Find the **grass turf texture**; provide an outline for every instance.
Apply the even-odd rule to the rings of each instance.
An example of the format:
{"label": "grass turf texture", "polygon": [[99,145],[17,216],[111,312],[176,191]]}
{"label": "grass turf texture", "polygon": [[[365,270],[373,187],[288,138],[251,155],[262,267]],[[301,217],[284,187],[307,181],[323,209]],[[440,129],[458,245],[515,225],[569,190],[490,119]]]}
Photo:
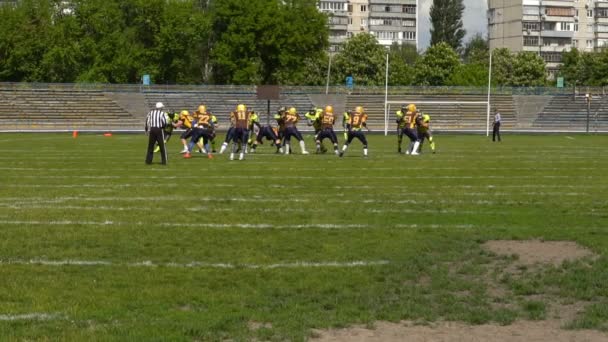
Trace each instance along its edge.
{"label": "grass turf texture", "polygon": [[[143,135],[97,135],[5,134],[0,137],[0,190],[0,319],[0,340],[219,340],[226,339],[301,340],[313,336],[311,329],[374,323],[378,320],[458,320],[476,324],[490,322],[507,324],[517,319],[546,319],[548,305],[557,302],[591,302],[568,327],[608,330],[608,175],[608,136],[505,136],[503,143],[493,143],[483,136],[436,135],[438,153],[433,156],[425,145],[425,154],[415,157],[396,154],[396,137],[370,136],[370,158],[361,158],[361,145],[355,140],[343,159],[332,155],[276,155],[266,143],[244,161],[229,161],[226,153],[211,160],[198,156],[189,160],[181,159],[177,138],[169,143],[169,165],[149,165],[143,165],[147,140]],[[509,277],[496,271],[497,257],[479,247],[490,239],[526,239],[571,240],[592,249],[600,258],[540,269],[523,269],[520,277]],[[30,260],[108,262],[100,265],[64,265],[30,264]],[[499,299],[491,294],[492,281],[504,287],[506,295]],[[49,319],[15,319],[31,313],[46,313]],[[347,267],[347,263],[359,261],[373,264]],[[311,136],[306,137],[307,146],[313,148]],[[154,266],[137,264],[150,261]],[[503,258],[498,264],[513,261]]]}

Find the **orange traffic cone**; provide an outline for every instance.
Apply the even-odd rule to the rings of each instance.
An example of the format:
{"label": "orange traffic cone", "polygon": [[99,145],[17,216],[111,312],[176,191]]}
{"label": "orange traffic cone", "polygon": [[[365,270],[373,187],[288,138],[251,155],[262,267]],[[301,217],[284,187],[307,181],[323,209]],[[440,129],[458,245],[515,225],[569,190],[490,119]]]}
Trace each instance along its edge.
{"label": "orange traffic cone", "polygon": [[78,131],[76,130],[74,130],[72,134],[73,138],[77,138],[78,136]]}
{"label": "orange traffic cone", "polygon": [[112,135],[112,133],[107,132],[103,134],[105,137],[111,137]]}

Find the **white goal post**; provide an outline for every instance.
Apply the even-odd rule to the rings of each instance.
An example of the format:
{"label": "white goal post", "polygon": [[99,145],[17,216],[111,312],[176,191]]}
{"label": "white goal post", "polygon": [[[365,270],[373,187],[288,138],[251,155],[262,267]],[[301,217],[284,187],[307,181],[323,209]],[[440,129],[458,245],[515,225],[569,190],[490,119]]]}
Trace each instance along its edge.
{"label": "white goal post", "polygon": [[[458,103],[481,104],[486,104],[486,136],[489,136],[490,116],[491,81],[492,71],[493,50],[490,48],[489,55],[488,80],[487,89],[487,101],[416,101],[412,103],[419,104],[433,104],[431,103],[439,104],[443,103],[448,104],[452,103],[454,104]],[[389,53],[387,52],[386,56],[385,91],[385,103],[384,107],[385,123],[385,136],[388,135],[388,129],[390,118],[390,104],[403,104],[408,102],[398,101],[388,101],[389,91],[388,92],[389,71]],[[419,43],[416,39],[416,45]],[[415,24],[419,24],[417,20]]]}
{"label": "white goal post", "polygon": [[489,99],[486,101],[423,101],[409,100],[403,99],[405,100],[385,100],[385,136],[388,135],[389,126],[391,121],[396,118],[394,116],[394,111],[391,110],[391,105],[397,105],[393,107],[396,107],[412,103],[419,107],[419,105],[429,104],[440,105],[444,104],[465,105],[476,105],[485,106],[486,111],[487,115],[486,122],[486,134],[489,135],[489,122],[490,104]]}

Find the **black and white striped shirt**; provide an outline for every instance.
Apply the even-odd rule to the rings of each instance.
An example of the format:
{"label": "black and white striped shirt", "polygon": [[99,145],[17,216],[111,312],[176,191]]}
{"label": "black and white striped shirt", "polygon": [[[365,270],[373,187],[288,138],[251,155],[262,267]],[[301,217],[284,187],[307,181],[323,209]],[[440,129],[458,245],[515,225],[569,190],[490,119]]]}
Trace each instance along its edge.
{"label": "black and white striped shirt", "polygon": [[166,119],[166,115],[165,112],[159,109],[152,109],[148,114],[146,120],[146,130],[147,132],[149,128],[161,128],[165,127],[167,123]]}

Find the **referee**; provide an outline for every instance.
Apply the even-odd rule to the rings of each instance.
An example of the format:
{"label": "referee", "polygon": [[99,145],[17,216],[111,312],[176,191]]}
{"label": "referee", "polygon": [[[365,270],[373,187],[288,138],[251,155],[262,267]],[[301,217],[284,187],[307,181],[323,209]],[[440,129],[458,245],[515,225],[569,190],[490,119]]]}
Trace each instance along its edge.
{"label": "referee", "polygon": [[167,165],[167,155],[165,146],[163,129],[167,124],[167,114],[162,110],[164,107],[163,103],[157,102],[155,108],[149,112],[146,119],[145,130],[149,138],[148,143],[148,148],[145,162],[147,164],[151,164],[153,159],[153,151],[156,142],[160,148],[161,156],[161,165]]}
{"label": "referee", "polygon": [[495,107],[494,112],[493,132],[493,136],[492,141],[496,141],[496,137],[500,143],[501,139],[500,131],[501,121],[501,116]]}

